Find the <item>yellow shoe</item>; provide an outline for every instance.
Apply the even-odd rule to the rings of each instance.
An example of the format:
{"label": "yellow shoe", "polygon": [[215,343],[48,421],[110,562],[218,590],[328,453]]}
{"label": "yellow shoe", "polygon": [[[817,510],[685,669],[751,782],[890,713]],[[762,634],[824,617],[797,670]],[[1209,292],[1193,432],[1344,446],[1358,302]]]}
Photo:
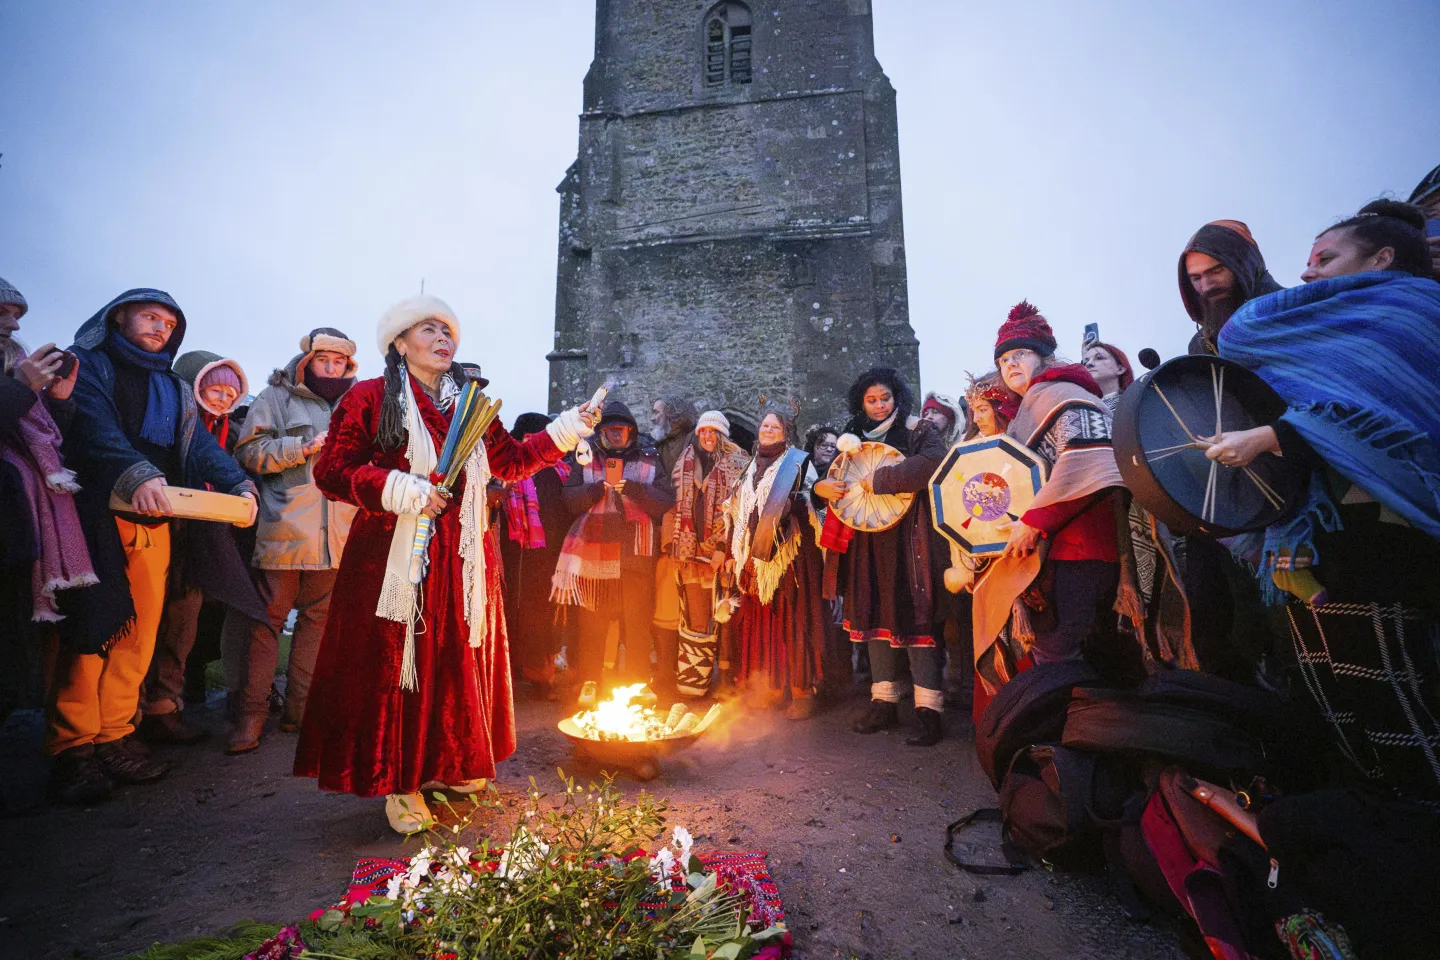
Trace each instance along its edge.
{"label": "yellow shoe", "polygon": [[440,791],[457,794],[468,795],[483,791],[488,781],[482,777],[453,784],[446,784],[436,780],[428,781],[421,786],[421,791]]}
{"label": "yellow shoe", "polygon": [[420,793],[388,795],[386,799],[386,817],[392,829],[403,835],[411,835],[421,831],[433,818]]}

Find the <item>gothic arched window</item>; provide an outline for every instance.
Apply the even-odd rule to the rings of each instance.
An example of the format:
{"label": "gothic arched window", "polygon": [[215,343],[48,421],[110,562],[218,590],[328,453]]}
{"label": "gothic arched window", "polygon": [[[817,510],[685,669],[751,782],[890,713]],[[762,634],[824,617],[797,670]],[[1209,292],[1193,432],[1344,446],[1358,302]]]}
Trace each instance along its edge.
{"label": "gothic arched window", "polygon": [[726,0],[715,5],[707,15],[705,22],[704,77],[706,86],[720,86],[728,83],[747,84],[751,81],[752,19],[748,7],[743,3]]}

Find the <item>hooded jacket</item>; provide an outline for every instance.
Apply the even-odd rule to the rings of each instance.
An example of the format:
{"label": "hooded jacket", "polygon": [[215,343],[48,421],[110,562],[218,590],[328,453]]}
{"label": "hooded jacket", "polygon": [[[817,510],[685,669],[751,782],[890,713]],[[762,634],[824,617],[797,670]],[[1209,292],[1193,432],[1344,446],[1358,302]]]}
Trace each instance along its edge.
{"label": "hooded jacket", "polygon": [[[618,400],[609,400],[604,407],[601,421],[597,428],[596,461],[602,474],[605,459],[620,459],[628,464],[634,461],[647,461],[654,470],[654,478],[649,485],[628,480],[620,497],[637,506],[654,520],[659,521],[674,504],[674,493],[671,477],[665,473],[658,454],[647,451],[640,446],[638,425],[627,405]],[[567,476],[563,489],[564,504],[571,515],[577,517],[589,511],[605,494],[604,481],[586,483],[587,469],[575,469]],[[624,449],[612,450],[604,445],[602,432],[605,426],[623,422],[632,428],[631,441]],[[627,564],[637,558],[633,543],[627,545],[622,557]],[[655,551],[653,542],[649,553],[637,556],[642,563],[653,564]]]}
{"label": "hooded jacket", "polygon": [[922,406],[922,413],[925,406],[934,403],[947,410],[951,418],[951,427],[941,438],[948,448],[963,438],[966,431],[967,423],[966,411],[959,401],[946,395],[930,392],[925,396],[925,402]]}
{"label": "hooded jacket", "polygon": [[[249,389],[248,378],[238,361],[208,351],[196,350],[187,352],[177,357],[174,364],[175,373],[191,385],[196,399],[204,411],[214,416],[229,416],[244,405]],[[204,408],[200,392],[200,384],[208,373],[216,368],[229,366],[236,375],[240,383],[238,396],[228,409],[217,414]]]}
{"label": "hooded jacket", "polygon": [[[1284,289],[1268,272],[1262,255],[1253,239],[1220,221],[1202,226],[1191,238],[1179,257],[1178,278],[1181,296],[1188,315],[1198,328],[1204,318],[1200,299],[1189,279],[1184,258],[1191,252],[1199,252],[1214,258],[1224,265],[1234,276],[1241,303]],[[1190,341],[1189,354],[1211,354],[1215,352],[1205,341],[1199,329]]]}
{"label": "hooded jacket", "polygon": [[[184,314],[169,294],[153,288],[138,288],[124,292],[80,326],[71,349],[80,360],[73,397],[76,414],[64,442],[67,465],[76,471],[82,489],[75,499],[99,585],[62,602],[61,638],[77,653],[96,654],[105,651],[136,615],[125,572],[125,557],[116,525],[112,522],[107,500],[112,492],[128,502],[141,484],[166,473],[140,453],[125,429],[115,395],[116,372],[109,354],[103,349],[113,312],[123,303],[158,302],[173,311],[178,322],[165,349],[172,358],[177,354],[187,329]],[[224,452],[209,431],[200,426],[199,408],[192,390],[172,371],[165,374],[175,379],[181,413],[174,452],[181,485],[193,487],[208,485],[225,494],[255,493],[255,487],[231,456]]]}
{"label": "hooded jacket", "polygon": [[[242,466],[261,477],[258,529],[253,564],[258,569],[328,570],[338,568],[356,507],[325,498],[312,477],[314,457],[306,459],[302,452],[304,445],[329,427],[333,407],[305,385],[300,365],[308,355],[296,355],[284,369],[276,369],[252,405],[241,430],[234,455]],[[352,357],[347,365],[346,376],[354,376],[356,365]]]}
{"label": "hooded jacket", "polygon": [[[81,488],[107,498],[112,491],[127,502],[142,483],[165,474],[163,470],[140,454],[125,431],[114,394],[116,373],[110,357],[103,348],[112,315],[121,304],[140,302],[160,303],[173,311],[179,321],[165,349],[172,358],[177,354],[186,333],[186,320],[178,305],[168,294],[155,288],[136,288],[118,296],[78,328],[72,350],[80,360],[75,392],[76,416],[65,444],[67,459],[80,477]],[[200,487],[207,483],[223,493],[254,492],[255,487],[206,429],[197,429],[199,409],[193,389],[173,372],[181,402],[181,418],[176,451],[182,485]]]}

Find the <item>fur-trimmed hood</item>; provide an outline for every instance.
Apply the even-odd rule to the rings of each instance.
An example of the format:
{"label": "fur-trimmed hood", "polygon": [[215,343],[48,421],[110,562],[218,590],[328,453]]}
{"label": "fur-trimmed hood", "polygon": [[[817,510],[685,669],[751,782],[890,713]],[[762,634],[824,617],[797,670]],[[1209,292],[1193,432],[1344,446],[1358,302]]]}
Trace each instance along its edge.
{"label": "fur-trimmed hood", "polygon": [[967,421],[966,410],[960,401],[945,395],[934,392],[928,392],[922,405],[922,415],[925,407],[934,404],[944,408],[951,415],[951,429],[944,435],[943,439],[947,445],[952,445],[959,440],[965,431]]}
{"label": "fur-trimmed hood", "polygon": [[[173,368],[175,373],[190,385],[197,403],[203,409],[216,416],[225,416],[233,413],[245,403],[250,391],[247,376],[238,361],[207,351],[197,350],[184,353],[176,359]],[[227,366],[235,372],[240,382],[240,390],[236,400],[226,411],[215,411],[206,406],[200,394],[200,384],[207,373],[216,367]]]}

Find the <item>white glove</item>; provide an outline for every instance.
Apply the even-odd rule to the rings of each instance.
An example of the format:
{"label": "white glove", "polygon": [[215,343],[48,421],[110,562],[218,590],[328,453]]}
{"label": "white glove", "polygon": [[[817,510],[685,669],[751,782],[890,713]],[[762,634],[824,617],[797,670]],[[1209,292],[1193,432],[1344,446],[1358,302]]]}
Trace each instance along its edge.
{"label": "white glove", "polygon": [[382,493],[382,508],[397,515],[418,514],[428,504],[432,485],[424,478],[399,470],[391,470]]}
{"label": "white glove", "polygon": [[581,440],[594,435],[594,428],[585,423],[577,407],[565,410],[547,425],[546,430],[556,447],[564,453],[575,449]]}

